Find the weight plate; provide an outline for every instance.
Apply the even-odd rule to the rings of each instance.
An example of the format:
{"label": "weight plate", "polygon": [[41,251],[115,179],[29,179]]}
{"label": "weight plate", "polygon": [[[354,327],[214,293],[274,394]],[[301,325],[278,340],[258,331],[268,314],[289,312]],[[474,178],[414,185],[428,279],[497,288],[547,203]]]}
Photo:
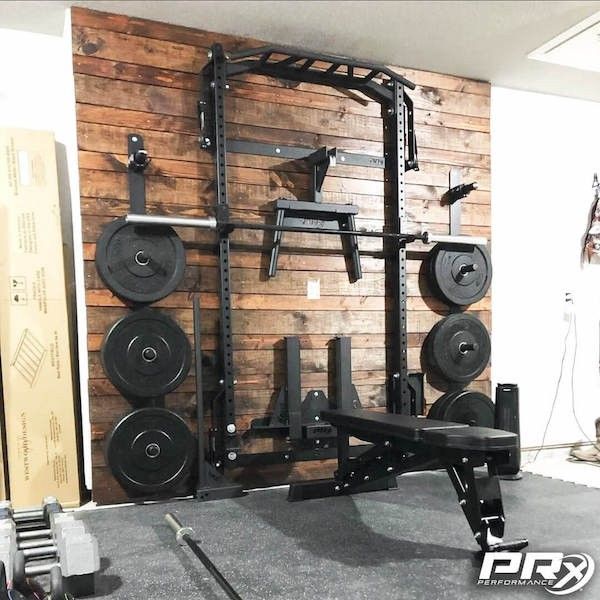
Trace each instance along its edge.
{"label": "weight plate", "polygon": [[185,250],[179,237],[170,226],[146,226],[126,223],[123,217],[108,224],[97,242],[96,253],[96,266],[100,276],[108,288],[122,298],[137,303],[151,303],[165,297],[175,290],[183,277],[185,266]]}
{"label": "weight plate", "polygon": [[149,308],[145,308],[133,312],[116,322],[107,333],[101,351],[102,363],[106,374],[110,380],[123,395],[136,398],[145,398],[162,396],[176,389],[188,374],[191,363],[191,348],[187,336],[173,320],[159,311]]}
{"label": "weight plate", "polygon": [[163,408],[150,407],[139,409],[128,414],[117,422],[107,437],[106,448],[106,459],[115,478],[132,494],[152,494],[171,489],[184,479],[189,472],[194,458],[194,439],[184,420],[174,412]]}
{"label": "weight plate", "polygon": [[449,381],[465,383],[473,380],[484,371],[489,361],[491,349],[490,339],[487,330],[481,321],[474,316],[464,313],[448,315],[434,326],[427,337],[426,346],[426,356],[429,363],[444,378]]}
{"label": "weight plate", "polygon": [[461,306],[473,304],[484,297],[490,285],[492,276],[491,258],[485,246],[452,245],[448,244],[438,244],[431,250],[428,264],[429,268],[429,276],[432,292],[446,303]]}
{"label": "weight plate", "polygon": [[476,391],[463,390],[453,395],[447,402],[440,413],[442,420],[482,427],[494,428],[495,405],[487,395]]}
{"label": "weight plate", "polygon": [[438,420],[442,420],[441,414],[443,414],[445,404],[455,395],[460,392],[455,390],[447,392],[438,398],[432,405],[428,413],[427,417],[431,419]]}

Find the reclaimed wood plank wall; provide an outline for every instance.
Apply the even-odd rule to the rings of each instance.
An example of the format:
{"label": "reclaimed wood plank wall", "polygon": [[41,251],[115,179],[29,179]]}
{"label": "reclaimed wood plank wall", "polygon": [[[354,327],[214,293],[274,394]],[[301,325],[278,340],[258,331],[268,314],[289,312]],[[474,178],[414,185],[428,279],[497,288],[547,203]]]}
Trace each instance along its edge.
{"label": "reclaimed wood plank wall", "polygon": [[[100,503],[126,501],[126,496],[109,472],[102,455],[105,435],[117,418],[131,409],[106,378],[98,356],[106,328],[129,310],[103,286],[94,266],[95,243],[105,224],[127,211],[126,137],[129,132],[140,132],[152,157],[147,179],[148,212],[198,216],[208,215],[214,202],[213,156],[199,148],[196,112],[200,72],[211,44],[218,42],[232,50],[259,44],[255,41],[123,16],[72,8],[72,25],[86,288],[93,457],[93,497]],[[349,283],[338,237],[286,234],[276,279],[266,278],[267,255],[271,234],[251,231],[234,233],[232,266],[238,431],[246,431],[252,418],[265,415],[284,379],[285,360],[283,338],[287,335],[301,335],[302,388],[331,390],[329,341],[337,334],[352,335],[353,378],[363,405],[385,406],[385,284],[381,240],[360,238],[364,278],[353,284]],[[411,230],[448,231],[448,208],[440,205],[451,167],[460,167],[465,181],[477,181],[480,187],[463,202],[463,232],[490,237],[490,148],[489,119],[490,89],[487,83],[405,68],[396,69],[418,85],[413,93],[421,171],[406,174],[407,210]],[[226,104],[229,137],[315,147],[326,145],[363,153],[382,154],[382,124],[379,105],[361,96],[311,84],[294,84],[251,74],[232,80]],[[229,191],[233,218],[262,221],[272,218],[272,201],[278,197],[309,199],[310,177],[304,165],[267,157],[229,154]],[[155,305],[176,319],[192,338],[191,293],[199,291],[203,308],[203,349],[209,356],[216,350],[218,327],[217,259],[211,248],[212,234],[185,229],[178,232],[188,245],[186,275],[178,291]],[[378,169],[339,166],[331,170],[325,182],[325,201],[356,204],[360,209],[358,227],[381,229],[384,221],[384,174]],[[410,369],[421,370],[420,349],[428,330],[449,311],[431,296],[421,271],[425,250],[412,246],[408,263]],[[250,486],[331,474],[332,464],[326,461],[234,472],[235,476]],[[195,430],[193,372],[176,392],[169,395],[165,405],[183,415]],[[469,309],[491,327],[490,296]],[[306,289],[308,279],[320,280],[321,299],[307,300]],[[426,398],[429,405],[442,393],[440,383],[427,379]],[[469,387],[490,393],[489,368]],[[207,367],[205,377],[208,394],[218,386],[216,370]]]}

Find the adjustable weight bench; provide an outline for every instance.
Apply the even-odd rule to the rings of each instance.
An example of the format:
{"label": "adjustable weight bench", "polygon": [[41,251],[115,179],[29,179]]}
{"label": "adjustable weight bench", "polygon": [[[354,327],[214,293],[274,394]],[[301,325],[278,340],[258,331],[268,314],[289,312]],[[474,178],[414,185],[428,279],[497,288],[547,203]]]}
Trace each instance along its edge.
{"label": "adjustable weight bench", "polygon": [[[517,436],[511,432],[410,416],[360,410],[322,410],[321,419],[336,427],[338,444],[338,467],[333,479],[299,483],[290,487],[290,501],[368,491],[389,487],[396,487],[395,477],[403,473],[445,468],[458,496],[459,503],[482,551],[520,550],[529,544],[526,539],[503,542],[505,520],[497,469],[499,464],[507,463],[509,452],[517,450]],[[354,457],[356,446],[349,446],[350,436],[372,443],[363,452]],[[487,466],[487,473],[476,473],[473,468]]]}

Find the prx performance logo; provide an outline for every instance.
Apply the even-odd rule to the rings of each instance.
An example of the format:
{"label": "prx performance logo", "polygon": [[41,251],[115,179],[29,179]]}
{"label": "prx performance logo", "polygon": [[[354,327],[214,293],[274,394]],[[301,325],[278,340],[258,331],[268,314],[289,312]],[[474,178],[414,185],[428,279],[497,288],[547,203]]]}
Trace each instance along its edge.
{"label": "prx performance logo", "polygon": [[558,552],[507,552],[493,553],[489,552],[485,554],[477,584],[488,586],[515,586],[519,587],[536,586],[544,587],[549,593],[559,596],[570,594],[582,589],[590,580],[594,573],[595,567],[594,561],[589,555],[584,553],[564,555]]}

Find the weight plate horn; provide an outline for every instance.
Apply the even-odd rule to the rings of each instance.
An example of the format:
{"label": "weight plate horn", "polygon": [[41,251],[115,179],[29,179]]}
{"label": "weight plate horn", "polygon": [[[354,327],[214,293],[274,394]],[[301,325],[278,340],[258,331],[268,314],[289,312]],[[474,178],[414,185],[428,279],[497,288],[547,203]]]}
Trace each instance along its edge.
{"label": "weight plate horn", "polygon": [[478,246],[447,244],[439,243],[430,252],[428,262],[428,273],[431,291],[444,302],[451,305],[466,306],[477,302],[483,298],[490,286],[492,275],[491,259],[486,246]]}
{"label": "weight plate horn", "polygon": [[119,391],[127,397],[138,398],[149,398],[163,396],[177,388],[188,374],[191,364],[191,348],[187,336],[175,321],[159,311],[149,308],[144,308],[133,312],[116,322],[107,333],[102,346],[101,355],[102,362],[106,375]]}
{"label": "weight plate horn", "polygon": [[96,267],[101,278],[108,288],[123,299],[136,303],[143,304],[151,303],[167,296],[177,288],[183,276],[185,268],[185,250],[179,237],[170,226],[148,226],[126,223],[123,217],[108,224],[97,242],[96,253]]}
{"label": "weight plate horn", "polygon": [[155,407],[137,409],[126,415],[115,424],[106,441],[106,460],[114,476],[131,495],[154,494],[171,490],[183,480],[189,473],[195,457],[194,450],[195,446],[194,438],[184,420],[177,414],[167,409]]}
{"label": "weight plate horn", "polygon": [[425,357],[430,366],[447,381],[463,383],[469,382],[477,378],[485,369],[490,359],[491,345],[489,334],[481,321],[472,315],[465,313],[448,315],[436,324],[429,333],[425,342]]}

